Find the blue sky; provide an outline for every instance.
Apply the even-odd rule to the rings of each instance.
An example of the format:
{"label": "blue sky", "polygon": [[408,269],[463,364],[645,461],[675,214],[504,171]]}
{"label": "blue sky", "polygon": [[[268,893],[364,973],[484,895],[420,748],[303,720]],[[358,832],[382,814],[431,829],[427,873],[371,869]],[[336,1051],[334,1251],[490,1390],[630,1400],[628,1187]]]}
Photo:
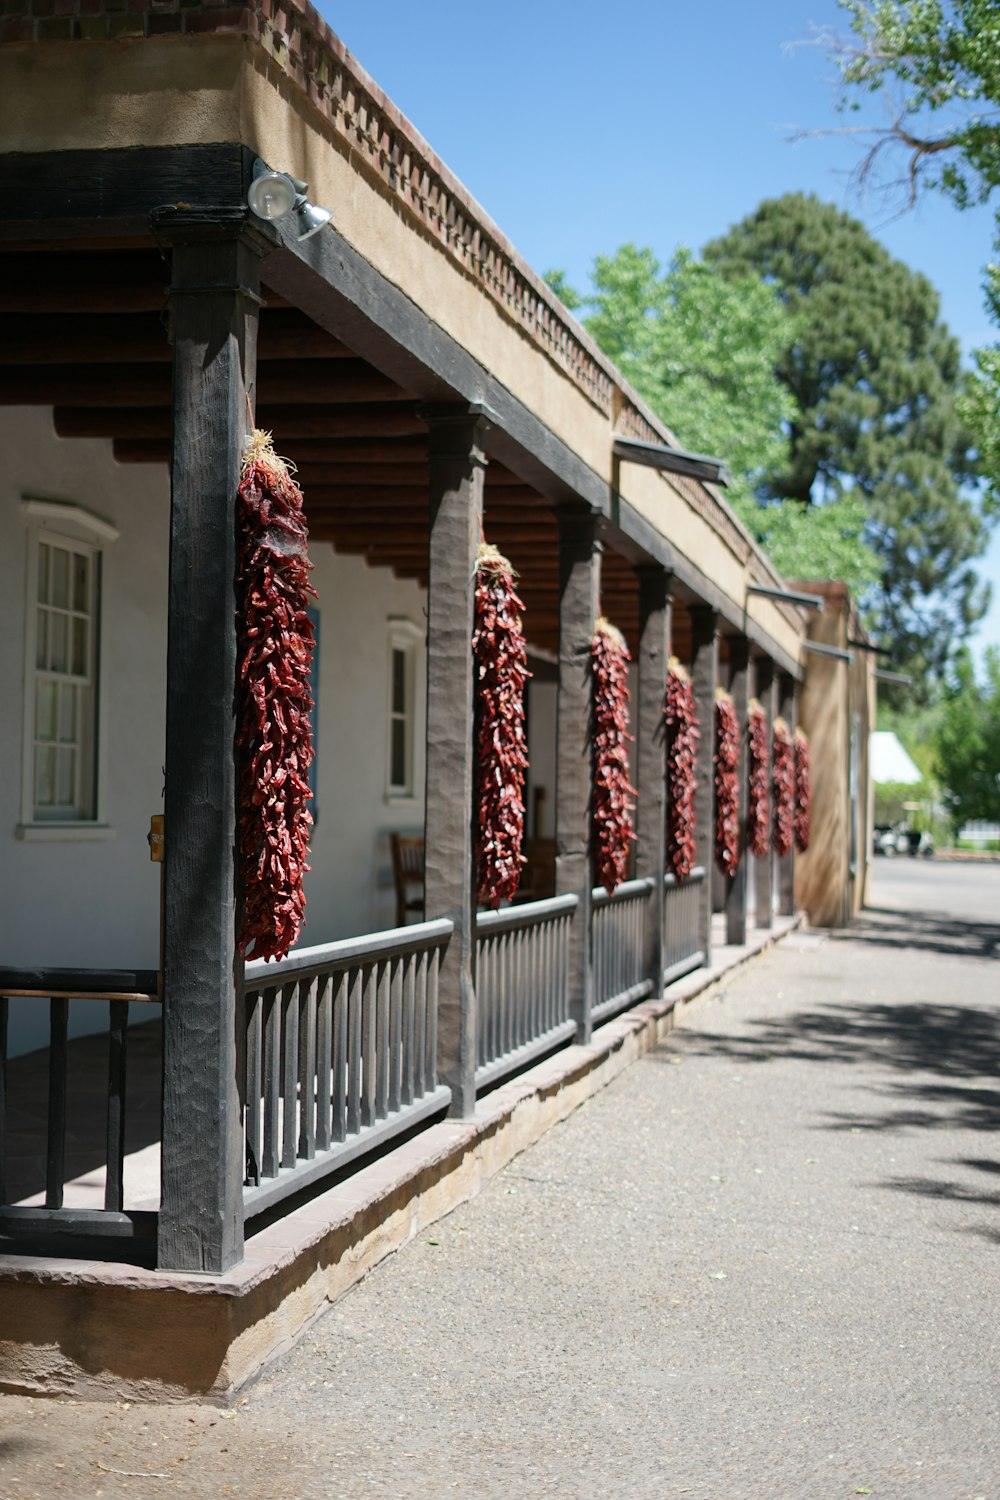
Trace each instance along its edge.
{"label": "blue sky", "polygon": [[[788,143],[792,131],[845,124],[835,110],[834,69],[820,48],[794,45],[827,24],[846,29],[836,0],[716,0],[712,3],[636,0],[556,6],[513,0],[491,6],[386,0],[377,5],[319,5],[330,25],[538,272],[561,266],[582,287],[595,254],[628,240],[649,245],[665,261],[679,243],[697,249],[767,198],[791,191],[813,192],[862,218],[893,254],[926,274],[941,294],[943,316],[967,352],[994,337],[982,308],[982,267],[991,254],[992,214],[987,208],[961,214],[933,194],[904,216],[880,197],[859,198],[850,172],[860,153],[856,141],[835,137]],[[1000,644],[1000,535],[980,567],[993,584],[995,600],[974,644]]]}

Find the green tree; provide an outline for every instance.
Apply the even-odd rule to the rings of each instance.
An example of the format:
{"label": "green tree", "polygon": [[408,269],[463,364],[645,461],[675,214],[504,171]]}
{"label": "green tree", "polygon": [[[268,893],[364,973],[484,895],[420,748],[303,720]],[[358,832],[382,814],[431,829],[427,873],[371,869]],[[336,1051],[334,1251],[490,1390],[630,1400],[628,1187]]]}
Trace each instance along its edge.
{"label": "green tree", "polygon": [[939,298],[928,280],[892,258],[858,221],[811,196],[792,194],[767,202],[704,250],[707,261],[739,280],[756,273],[775,289],[792,316],[795,334],[782,351],[776,368],[797,403],[787,463],[771,472],[765,483],[771,494],[813,508],[847,496],[861,497],[867,514],[865,536],[879,558],[879,579],[870,596],[874,623],[893,653],[894,664],[914,674],[917,693],[928,691],[985,610],[989,598],[971,565],[987,546],[988,530],[981,501],[962,487],[975,473],[970,437],[955,411],[961,376],[958,344],[939,319]]}
{"label": "green tree", "polygon": [[[843,127],[848,132],[869,140],[858,171],[861,183],[885,182],[902,190],[904,204],[912,206],[924,188],[943,192],[961,209],[988,201],[1000,184],[1000,0],[874,0],[839,0],[850,19],[850,38],[828,30],[819,37],[839,66],[842,86],[841,107],[857,116],[870,98],[881,113],[878,124]],[[978,352],[967,392],[960,398],[960,411],[974,436],[992,507],[1000,509],[1000,344]],[[987,304],[994,322],[1000,326],[1000,266],[986,267]],[[998,213],[996,248],[1000,251],[1000,217]]]}
{"label": "green tree", "polygon": [[962,653],[957,661],[953,680],[945,699],[936,738],[937,762],[940,778],[948,790],[955,830],[969,819],[1000,820],[1000,650],[993,647],[987,650],[985,660],[985,683],[977,683],[969,653]]}
{"label": "green tree", "polygon": [[681,247],[664,270],[650,249],[627,244],[595,260],[590,294],[581,296],[558,270],[545,278],[569,308],[585,308],[584,327],[687,448],[723,457],[734,477],[727,497],[750,530],[773,554],[778,567],[792,576],[833,576],[845,578],[855,590],[862,588],[878,573],[871,553],[861,540],[863,510],[847,501],[807,527],[796,512],[778,503],[760,504],[758,494],[767,476],[787,463],[789,432],[796,417],[795,397],[775,375],[779,360],[794,335],[794,324],[778,296],[753,271],[740,278],[724,277]]}

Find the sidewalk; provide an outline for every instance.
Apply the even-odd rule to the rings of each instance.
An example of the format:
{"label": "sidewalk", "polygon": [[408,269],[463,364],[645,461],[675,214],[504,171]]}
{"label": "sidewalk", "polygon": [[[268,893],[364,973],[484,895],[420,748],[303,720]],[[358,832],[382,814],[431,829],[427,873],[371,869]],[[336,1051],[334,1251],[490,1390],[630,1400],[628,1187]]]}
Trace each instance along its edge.
{"label": "sidewalk", "polygon": [[573,1500],[692,1496],[699,1500],[834,1500],[859,1494],[925,1500],[995,1500],[1000,1493],[1000,1279],[997,1274],[1000,1021],[1000,871],[928,864],[893,874],[864,923],[848,935],[797,934],[724,979],[688,1009],[668,1041],[627,1069],[463,1205],[373,1271],[230,1414],[203,1407],[111,1409],[0,1398],[0,1496],[239,1496],[246,1500],[402,1500],[454,1495],[480,1500],[547,1495]]}

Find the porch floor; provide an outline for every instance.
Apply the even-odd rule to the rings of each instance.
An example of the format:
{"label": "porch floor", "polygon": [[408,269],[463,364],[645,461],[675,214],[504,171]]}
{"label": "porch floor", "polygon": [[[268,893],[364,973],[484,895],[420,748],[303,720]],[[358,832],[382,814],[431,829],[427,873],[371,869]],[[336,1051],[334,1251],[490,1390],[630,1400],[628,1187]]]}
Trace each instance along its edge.
{"label": "porch floor", "polygon": [[[678,980],[660,997],[645,1001],[598,1027],[590,1045],[572,1044],[485,1096],[470,1120],[449,1120],[430,1126],[249,1238],[244,1259],[222,1276],[149,1270],[122,1263],[0,1254],[0,1390],[118,1400],[184,1400],[195,1396],[228,1403],[277,1354],[291,1346],[317,1315],[392,1251],[476,1193],[500,1169],[670,1032],[675,1012],[733,968],[798,926],[802,918],[778,917],[772,929],[752,931],[743,947],[716,946],[711,963]],[[79,1155],[74,1190],[98,1192],[104,1167]],[[17,1070],[45,1095],[44,1053]],[[27,1181],[37,1180],[40,1142],[36,1135],[33,1150],[21,1149]],[[102,1074],[101,1053],[75,1043],[74,1059],[90,1056],[92,1073]],[[99,1139],[104,1113],[90,1095]],[[80,1339],[81,1318],[92,1333],[91,1341]],[[153,1119],[155,1090],[145,1098]],[[132,1155],[149,1153],[153,1139]]]}

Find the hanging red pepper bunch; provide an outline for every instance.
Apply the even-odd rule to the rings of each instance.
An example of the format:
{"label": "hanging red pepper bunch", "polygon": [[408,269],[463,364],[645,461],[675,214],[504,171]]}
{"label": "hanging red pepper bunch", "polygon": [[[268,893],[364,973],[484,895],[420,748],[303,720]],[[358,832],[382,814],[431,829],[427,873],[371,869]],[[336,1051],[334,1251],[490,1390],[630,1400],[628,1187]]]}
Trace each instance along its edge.
{"label": "hanging red pepper bunch", "polygon": [[773,726],[773,756],[772,779],[773,803],[773,848],[779,857],[785,857],[791,850],[794,840],[795,784],[795,751],[787,722],[781,717],[776,717]]}
{"label": "hanging red pepper bunch", "polygon": [[747,841],[750,851],[758,857],[766,853],[769,847],[770,822],[768,749],[766,716],[762,704],[756,699],[751,699],[748,710],[748,826]]}
{"label": "hanging red pepper bunch", "polygon": [[715,856],[718,867],[726,875],[733,875],[739,863],[740,843],[738,778],[739,758],[739,730],[735,707],[729,694],[720,689],[716,692],[715,715],[716,744],[715,755]]}
{"label": "hanging red pepper bunch", "polygon": [[610,895],[625,878],[630,844],[634,841],[633,820],[635,789],[630,782],[627,744],[634,738],[628,733],[629,713],[628,666],[631,658],[622,634],[602,617],[597,623],[591,646],[594,687],[594,795],[595,873],[597,880]]}
{"label": "hanging red pepper bunch", "polygon": [[672,657],[668,667],[664,711],[667,736],[668,798],[667,823],[667,860],[677,880],[687,879],[695,865],[696,853],[694,804],[696,787],[696,747],[701,737],[693,689],[687,674],[677,659]]}
{"label": "hanging red pepper bunch", "polygon": [[266,959],[283,957],[297,939],[304,919],[303,875],[307,870],[311,792],[307,777],[313,754],[309,713],[313,702],[308,684],[314,649],[313,628],[307,614],[307,601],[317,596],[308,581],[307,528],[303,512],[303,496],[286,463],[273,452],[270,435],[255,429],[247,444],[237,502],[238,540],[237,585],[242,607],[238,622],[238,719],[236,741],[240,754],[238,848],[244,911],[238,941],[239,952]]}
{"label": "hanging red pepper bunch", "polygon": [[524,607],[516,592],[512,567],[496,548],[482,544],[478,553],[475,598],[475,625],[472,646],[475,663],[478,831],[477,850],[477,898],[480,904],[496,909],[502,899],[511,899],[517,891],[523,863],[524,783],[528,760],[524,730],[524,688],[529,676],[520,612]]}
{"label": "hanging red pepper bunch", "polygon": [[803,853],[809,848],[811,832],[811,814],[812,804],[810,748],[808,738],[801,729],[796,729],[795,738],[795,812],[794,823],[796,848]]}

